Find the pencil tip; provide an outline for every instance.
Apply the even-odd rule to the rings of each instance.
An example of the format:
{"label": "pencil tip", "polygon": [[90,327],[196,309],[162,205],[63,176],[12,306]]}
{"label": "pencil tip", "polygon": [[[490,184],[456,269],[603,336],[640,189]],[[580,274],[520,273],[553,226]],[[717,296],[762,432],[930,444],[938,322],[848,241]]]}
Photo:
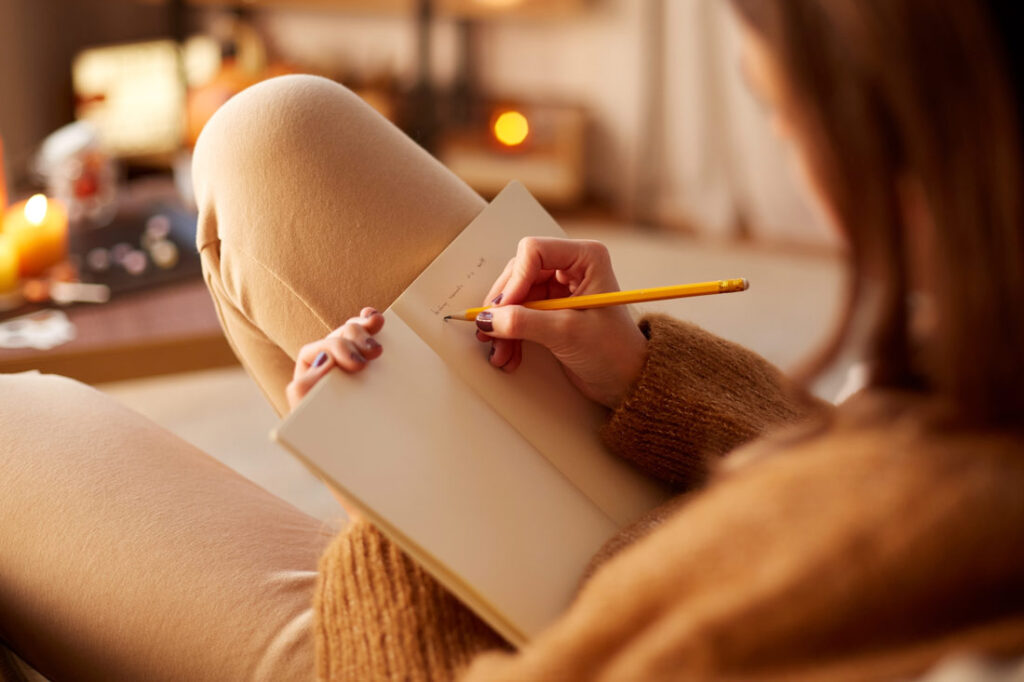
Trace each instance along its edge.
{"label": "pencil tip", "polygon": [[445,322],[449,321],[452,317],[451,315],[448,315],[444,317],[443,320]]}

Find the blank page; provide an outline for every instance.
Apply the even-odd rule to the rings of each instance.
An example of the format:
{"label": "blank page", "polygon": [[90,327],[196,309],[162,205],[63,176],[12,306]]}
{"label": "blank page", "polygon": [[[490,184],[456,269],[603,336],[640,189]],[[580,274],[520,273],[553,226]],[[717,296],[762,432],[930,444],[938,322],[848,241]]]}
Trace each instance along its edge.
{"label": "blank page", "polygon": [[385,348],[383,355],[357,376],[336,370],[318,384],[273,436],[365,513],[368,518],[512,643],[520,645],[549,625],[567,608],[589,559],[619,528],[504,419],[494,412],[393,311],[387,311],[385,327],[378,337]]}
{"label": "blank page", "polygon": [[522,236],[566,237],[560,227],[520,183],[513,182],[465,229],[405,291],[391,307],[472,388],[621,527],[626,526],[668,498],[667,490],[606,450],[597,433],[606,416],[606,409],[586,399],[568,380],[556,359],[544,348],[534,344],[524,344],[524,359],[519,369],[513,374],[502,373],[487,362],[488,345],[475,340],[475,324],[462,321],[443,322],[443,316],[481,305],[489,289],[514,253]]}

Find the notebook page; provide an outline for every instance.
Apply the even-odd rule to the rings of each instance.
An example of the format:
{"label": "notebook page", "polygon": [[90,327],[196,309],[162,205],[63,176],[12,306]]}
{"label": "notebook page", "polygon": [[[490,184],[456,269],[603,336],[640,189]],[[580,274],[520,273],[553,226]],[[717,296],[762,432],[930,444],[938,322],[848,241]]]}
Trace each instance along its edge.
{"label": "notebook page", "polygon": [[511,642],[522,644],[556,619],[568,606],[588,561],[618,528],[510,425],[488,407],[402,320],[389,311],[380,338],[384,354],[357,376],[331,371],[273,434],[278,440],[354,504],[379,528]]}
{"label": "notebook page", "polygon": [[443,322],[443,316],[479,305],[514,253],[519,240],[525,236],[565,237],[565,233],[520,183],[510,183],[494,200],[400,296],[390,307],[471,387],[622,528],[668,498],[666,490],[605,449],[597,434],[605,416],[604,409],[583,397],[564,374],[556,359],[546,349],[534,344],[524,344],[522,365],[514,374],[506,374],[488,365],[489,344],[482,344],[475,339],[475,324],[457,321]]}

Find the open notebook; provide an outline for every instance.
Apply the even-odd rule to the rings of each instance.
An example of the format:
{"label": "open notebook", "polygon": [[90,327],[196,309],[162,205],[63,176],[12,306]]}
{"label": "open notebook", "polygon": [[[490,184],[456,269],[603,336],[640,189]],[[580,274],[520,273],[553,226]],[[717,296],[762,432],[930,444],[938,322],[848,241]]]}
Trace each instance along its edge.
{"label": "open notebook", "polygon": [[666,499],[666,491],[606,451],[596,435],[605,413],[580,395],[545,348],[525,343],[521,369],[508,376],[487,364],[489,345],[477,342],[473,323],[443,321],[444,316],[479,304],[524,236],[565,236],[562,230],[520,183],[511,183],[435,260],[386,311],[384,328],[378,336],[385,353],[357,376],[334,371],[322,380],[272,435],[458,597],[513,644],[520,646],[554,621],[570,603],[589,559],[612,535]]}

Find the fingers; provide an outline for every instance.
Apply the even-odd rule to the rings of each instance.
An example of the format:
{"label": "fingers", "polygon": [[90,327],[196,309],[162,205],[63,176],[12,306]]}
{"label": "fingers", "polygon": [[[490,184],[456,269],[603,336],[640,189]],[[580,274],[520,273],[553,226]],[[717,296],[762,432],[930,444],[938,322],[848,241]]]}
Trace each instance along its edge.
{"label": "fingers", "polygon": [[[326,353],[334,365],[348,372],[356,372],[362,370],[370,359],[364,351],[355,340],[346,335],[327,337],[319,341],[304,346],[300,351],[297,363],[294,378],[304,375],[311,370],[321,353]],[[382,348],[374,341],[376,345],[373,355],[378,357]]]}
{"label": "fingers", "polygon": [[290,406],[294,408],[322,377],[335,366],[327,352],[321,351],[314,360],[312,366],[306,371],[300,374],[296,370],[296,375],[286,388],[286,397]]}
{"label": "fingers", "polygon": [[357,352],[368,360],[376,359],[382,352],[381,346],[367,329],[366,325],[356,322],[350,322],[344,325],[327,337],[328,339],[337,338],[349,341]]}
{"label": "fingers", "polygon": [[361,320],[365,320],[362,323],[365,329],[369,334],[374,335],[380,332],[384,325],[385,321],[383,314],[373,308],[368,307],[361,310],[361,317],[354,319]]}
{"label": "fingers", "polygon": [[[355,373],[364,369],[369,360],[352,339],[341,336],[331,336],[302,347],[297,360],[292,381],[286,389],[286,395],[292,407],[307,394],[310,389],[332,369],[336,367],[350,373]],[[381,351],[379,345],[374,355],[378,357]]]}
{"label": "fingers", "polygon": [[479,341],[492,343],[488,363],[507,372],[514,372],[522,362],[522,340],[534,341],[554,350],[554,346],[565,347],[571,343],[572,322],[578,320],[576,311],[535,311],[515,305],[534,300],[568,297],[575,294],[598,293],[618,290],[607,247],[596,241],[527,237],[520,241],[515,258],[509,261],[490,289],[483,303],[494,307],[479,316],[476,336]]}
{"label": "fingers", "polygon": [[520,340],[504,339],[496,339],[492,341],[491,353],[489,359],[491,365],[498,368],[505,368],[513,358],[516,353],[517,347],[521,346]]}
{"label": "fingers", "polygon": [[[530,291],[542,278],[542,273],[554,273],[558,282],[574,290],[587,293],[613,290],[617,288],[607,248],[599,242],[594,241],[533,237],[527,237],[520,241],[511,271],[502,290],[504,303],[518,303],[526,300]],[[559,277],[560,272],[566,273]]]}
{"label": "fingers", "polygon": [[[567,288],[553,279],[538,284],[531,288],[526,300],[531,301],[541,300],[555,298],[561,298],[570,296],[573,293]],[[484,343],[496,341],[492,337],[477,329],[476,334],[477,340]],[[498,341],[500,346],[504,341]],[[493,304],[498,306],[501,302]]]}
{"label": "fingers", "polygon": [[296,379],[309,371],[314,361],[321,352],[326,351],[336,365],[349,371],[359,371],[366,361],[380,356],[383,347],[372,337],[383,328],[385,320],[382,314],[372,308],[364,308],[361,316],[351,318],[325,338],[303,346],[299,351],[293,376]]}
{"label": "fingers", "polygon": [[361,312],[360,316],[351,318],[340,327],[331,332],[328,336],[339,336],[344,335],[349,327],[359,327],[366,331],[369,335],[374,335],[380,332],[383,327],[385,320],[383,314],[370,307],[365,307]]}
{"label": "fingers", "polygon": [[545,281],[534,284],[529,290],[525,299],[519,303],[548,299],[568,297],[572,295],[573,291],[567,286],[559,282],[556,279],[552,278]]}
{"label": "fingers", "polygon": [[513,352],[512,356],[506,364],[501,367],[502,370],[508,373],[514,372],[520,365],[522,361],[522,342],[520,341],[513,342]]}
{"label": "fingers", "polygon": [[550,348],[564,346],[571,342],[575,322],[581,312],[571,310],[539,311],[516,305],[496,307],[482,313],[477,318],[477,330],[495,339],[508,339],[533,341]]}
{"label": "fingers", "polygon": [[501,274],[494,283],[485,297],[483,303],[485,305],[491,305],[496,297],[501,294],[512,272],[516,259],[513,258],[509,260]]}
{"label": "fingers", "polygon": [[382,314],[372,308],[364,308],[360,316],[349,319],[346,323],[332,332],[325,338],[303,346],[298,353],[291,383],[286,388],[286,396],[292,407],[306,395],[318,381],[332,369],[336,367],[350,373],[360,372],[372,360],[380,356],[384,349],[372,336],[381,330],[385,320]]}

